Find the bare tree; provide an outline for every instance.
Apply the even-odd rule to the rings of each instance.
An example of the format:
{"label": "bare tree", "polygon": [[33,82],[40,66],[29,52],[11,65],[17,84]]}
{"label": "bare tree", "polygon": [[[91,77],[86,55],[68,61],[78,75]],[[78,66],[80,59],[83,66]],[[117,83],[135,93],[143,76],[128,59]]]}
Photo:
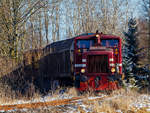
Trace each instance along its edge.
{"label": "bare tree", "polygon": [[[45,34],[46,40],[46,44],[49,44],[49,37],[48,39],[49,33],[49,21],[50,21],[49,16],[49,12],[48,8],[50,7],[46,7],[45,9],[44,7],[44,20]],[[47,5],[48,1],[48,0],[46,0],[45,2]]]}
{"label": "bare tree", "polygon": [[38,26],[39,38],[39,48],[42,48],[42,43],[43,39],[42,32],[42,16],[40,12],[38,15]]}
{"label": "bare tree", "polygon": [[[69,27],[73,29],[73,34],[76,35],[86,32],[94,32],[98,29],[100,31],[104,33],[113,34],[118,35],[123,37],[122,32],[125,28],[126,25],[127,27],[128,17],[127,19],[128,12],[127,8],[128,8],[128,0],[123,0],[125,1],[119,0],[98,0],[100,1],[94,0],[87,0],[81,1],[83,0],[79,0],[77,1],[73,1],[68,3],[72,4],[71,6],[67,5],[67,16],[67,20],[69,20],[68,18],[70,18],[72,25],[66,27]],[[72,12],[70,13],[68,13],[68,12]],[[124,15],[125,13],[126,15],[126,16]]]}
{"label": "bare tree", "polygon": [[[0,1],[0,27],[0,40],[4,40],[3,41],[0,45],[6,45],[2,47],[1,46],[0,51],[1,55],[9,56],[17,59],[19,55],[18,56],[19,53],[17,52],[21,51],[21,46],[25,49],[26,47],[31,48],[38,48],[37,42],[38,44],[39,42],[39,47],[42,47],[43,41],[44,40],[43,33],[43,28],[44,30],[43,24],[44,10],[46,11],[47,6],[50,5],[50,8],[54,5],[60,1],[58,0],[52,0],[54,1],[46,0],[50,3],[49,4],[45,1],[39,0],[2,0],[4,1]],[[48,18],[48,11],[47,13],[47,17],[45,12],[45,20],[46,38],[48,44],[48,28],[49,30],[48,23],[49,19]],[[32,34],[31,33],[29,37],[29,32],[26,31],[30,30]],[[31,43],[26,46],[30,39]],[[37,14],[39,14],[38,19],[36,18],[37,16]],[[20,44],[24,44],[23,46]]]}
{"label": "bare tree", "polygon": [[9,49],[9,56],[16,58],[18,58],[18,50],[19,42],[21,39],[24,32],[24,31],[21,30],[24,24],[25,23],[26,23],[31,16],[41,8],[45,5],[39,0],[34,0],[34,1],[30,7],[26,8],[26,0],[4,0],[0,2],[0,8],[1,12],[0,16],[2,19],[1,24],[3,27],[2,29],[4,33],[5,31],[5,36],[7,37],[8,43],[7,42]]}
{"label": "bare tree", "polygon": [[142,7],[143,11],[142,9],[142,14],[144,17],[142,20],[145,22],[144,27],[145,28],[140,30],[142,30],[141,33],[143,36],[145,34],[146,39],[147,37],[146,41],[148,46],[147,52],[148,56],[148,61],[150,64],[150,1],[148,0],[142,0]]}

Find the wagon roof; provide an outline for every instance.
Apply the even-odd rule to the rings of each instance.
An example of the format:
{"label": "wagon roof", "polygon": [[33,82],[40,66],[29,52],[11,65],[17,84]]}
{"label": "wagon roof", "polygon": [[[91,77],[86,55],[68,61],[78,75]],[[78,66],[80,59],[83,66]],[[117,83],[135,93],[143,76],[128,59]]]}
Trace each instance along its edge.
{"label": "wagon roof", "polygon": [[55,42],[49,45],[51,49],[52,48],[53,48],[55,52],[60,52],[66,50],[70,50],[74,40],[74,38],[69,38],[71,39],[68,39],[60,41]]}
{"label": "wagon roof", "polygon": [[45,46],[47,47],[49,47],[55,50],[52,52],[61,52],[66,50],[70,50],[72,46],[73,42],[75,38],[80,36],[91,35],[95,33],[84,33],[82,34],[81,34],[72,38],[71,38],[64,40],[59,41],[51,43],[52,44]]}

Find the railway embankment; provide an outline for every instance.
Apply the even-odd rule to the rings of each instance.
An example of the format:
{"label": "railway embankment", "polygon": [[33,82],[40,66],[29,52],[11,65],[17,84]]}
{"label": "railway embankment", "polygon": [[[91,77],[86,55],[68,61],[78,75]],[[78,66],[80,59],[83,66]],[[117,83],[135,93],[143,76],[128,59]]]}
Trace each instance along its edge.
{"label": "railway embankment", "polygon": [[86,112],[92,113],[90,112],[99,113],[101,112],[106,113],[149,113],[150,111],[150,95],[147,93],[138,93],[137,91],[129,89],[122,89],[115,91],[114,91],[110,94],[98,93],[96,96],[92,93],[87,93],[80,96],[77,96],[76,90],[73,88],[71,88],[62,94],[60,94],[57,90],[54,94],[50,94],[43,96],[35,96],[34,98],[30,99],[18,99],[0,103],[0,112],[41,112],[49,112],[56,113],[60,112],[64,113],[66,112],[79,113],[83,112],[88,113]]}

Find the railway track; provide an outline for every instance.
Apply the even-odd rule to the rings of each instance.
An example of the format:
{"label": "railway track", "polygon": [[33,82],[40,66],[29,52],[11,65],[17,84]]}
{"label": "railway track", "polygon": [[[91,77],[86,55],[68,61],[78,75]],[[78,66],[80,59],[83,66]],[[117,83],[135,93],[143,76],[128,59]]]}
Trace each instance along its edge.
{"label": "railway track", "polygon": [[90,98],[82,96],[80,97],[75,97],[68,99],[63,99],[55,100],[47,102],[41,102],[29,103],[23,104],[7,105],[0,105],[0,112],[3,111],[15,110],[28,109],[32,109],[44,107],[47,106],[45,107],[53,106],[66,105],[70,104],[74,104],[80,101],[89,101],[102,100],[111,96],[106,96],[102,97],[98,96],[100,97],[97,96],[97,97]]}

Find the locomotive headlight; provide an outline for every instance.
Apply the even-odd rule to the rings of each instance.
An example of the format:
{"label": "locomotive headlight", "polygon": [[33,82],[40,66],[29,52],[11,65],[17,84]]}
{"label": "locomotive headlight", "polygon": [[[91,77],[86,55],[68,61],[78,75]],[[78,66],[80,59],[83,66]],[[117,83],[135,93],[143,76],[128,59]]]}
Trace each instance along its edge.
{"label": "locomotive headlight", "polygon": [[96,37],[98,38],[99,36],[97,33]]}
{"label": "locomotive headlight", "polygon": [[79,48],[78,50],[79,54],[81,51]]}
{"label": "locomotive headlight", "polygon": [[81,69],[81,73],[85,73],[85,69]]}
{"label": "locomotive headlight", "polygon": [[114,73],[116,71],[115,68],[111,68],[111,72]]}

